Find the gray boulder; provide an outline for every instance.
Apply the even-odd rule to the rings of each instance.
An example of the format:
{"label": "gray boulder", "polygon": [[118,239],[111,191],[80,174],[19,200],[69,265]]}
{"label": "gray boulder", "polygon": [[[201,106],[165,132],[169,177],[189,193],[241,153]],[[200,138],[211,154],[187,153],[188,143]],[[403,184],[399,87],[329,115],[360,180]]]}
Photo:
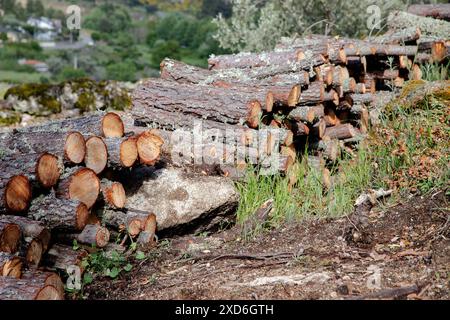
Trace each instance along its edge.
{"label": "gray boulder", "polygon": [[127,200],[127,207],[140,210],[154,212],[157,217],[158,231],[164,230],[175,233],[196,232],[201,232],[216,229],[232,222],[239,200],[239,195],[230,179],[218,176],[207,176],[199,174],[187,173],[183,169],[173,168],[166,168],[155,170],[148,168],[142,168],[132,174],[133,178],[128,183],[134,186]]}

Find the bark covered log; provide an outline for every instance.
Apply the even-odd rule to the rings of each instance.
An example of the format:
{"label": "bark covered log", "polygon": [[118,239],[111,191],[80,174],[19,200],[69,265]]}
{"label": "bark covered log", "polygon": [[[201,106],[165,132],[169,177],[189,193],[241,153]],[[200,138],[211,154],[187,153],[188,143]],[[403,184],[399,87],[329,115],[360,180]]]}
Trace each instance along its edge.
{"label": "bark covered log", "polygon": [[94,246],[97,248],[101,248],[105,247],[108,243],[110,238],[110,234],[107,228],[101,226],[97,224],[87,224],[84,228],[80,233],[58,233],[53,236],[61,243],[65,243],[70,244],[75,240],[79,243],[84,244],[90,246]]}
{"label": "bark covered log", "polygon": [[47,251],[51,236],[49,229],[41,222],[31,219],[25,217],[8,215],[6,216],[0,216],[0,221],[16,224],[20,227],[21,231],[22,231],[23,237],[37,240],[41,242],[44,252]]}
{"label": "bark covered log", "polygon": [[257,101],[258,97],[246,92],[237,92],[232,90],[202,86],[196,86],[184,84],[178,84],[162,80],[150,80],[137,88],[133,93],[133,108],[131,112],[134,117],[152,117],[152,114],[162,110],[175,113],[191,115],[200,119],[207,119],[224,123],[234,124],[247,123],[250,127],[255,128],[259,125],[259,120],[262,110],[261,104]]}
{"label": "bark covered log", "polygon": [[86,224],[89,216],[89,212],[87,206],[79,200],[72,199],[56,198],[53,193],[47,196],[41,196],[33,200],[30,208],[28,212],[28,216],[37,221],[41,221],[46,226],[51,229],[74,230],[82,230]]}
{"label": "bark covered log", "polygon": [[137,140],[135,137],[130,137],[126,138],[108,138],[103,140],[106,146],[108,155],[108,166],[114,168],[119,168],[123,167],[128,168],[134,165],[138,159]]}
{"label": "bark covered log", "polygon": [[59,275],[55,273],[51,272],[47,272],[34,270],[35,271],[28,271],[22,274],[22,275],[21,279],[26,280],[30,280],[34,282],[35,283],[39,283],[43,285],[43,286],[50,285],[57,289],[58,292],[61,298],[64,298],[65,293],[64,286],[64,285]]}
{"label": "bark covered log", "polygon": [[49,250],[44,260],[45,269],[49,270],[62,272],[66,276],[70,270],[69,268],[78,267],[83,274],[84,268],[81,261],[89,254],[84,250],[75,250],[70,246],[63,245],[59,244],[54,244]]}
{"label": "bark covered log", "polygon": [[410,5],[407,10],[408,13],[420,16],[431,17],[437,19],[441,19],[449,21],[450,19],[450,4],[446,4],[442,3],[443,4],[418,4]]}
{"label": "bark covered log", "polygon": [[35,131],[30,130],[26,131],[15,131],[8,133],[0,134],[0,141],[2,145],[2,149],[5,156],[18,155],[16,154],[27,155],[41,155],[45,153],[51,154],[71,163],[79,164],[83,161],[85,153],[85,142],[83,136],[76,131],[54,132],[47,130],[47,126],[45,125],[41,127],[33,127]]}
{"label": "bark covered log", "polygon": [[421,17],[410,13],[399,11],[394,11],[389,14],[387,21],[388,29],[398,30],[402,30],[408,28],[415,27],[420,29],[422,36],[427,36],[435,38],[440,40],[447,39],[450,32],[450,22],[442,20],[438,20],[428,17]]}
{"label": "bark covered log", "polygon": [[102,215],[102,220],[106,225],[111,227],[119,231],[126,231],[130,236],[134,237],[138,235],[141,231],[151,231],[155,228],[156,218],[155,214],[151,213],[141,213],[133,212],[133,209],[122,211],[105,209]]}
{"label": "bark covered log", "polygon": [[61,300],[64,298],[60,296],[58,289],[51,285],[42,284],[39,280],[35,280],[34,278],[26,279],[17,279],[9,277],[0,277],[0,300]]}
{"label": "bark covered log", "polygon": [[309,84],[309,75],[306,71],[302,71],[281,73],[277,75],[270,75],[269,69],[265,67],[257,68],[252,68],[252,70],[233,69],[217,70],[219,71],[205,69],[188,65],[182,62],[166,58],[161,63],[161,78],[164,79],[186,84],[197,84],[219,86],[247,85],[251,87],[268,87],[276,85],[299,85],[303,86]]}

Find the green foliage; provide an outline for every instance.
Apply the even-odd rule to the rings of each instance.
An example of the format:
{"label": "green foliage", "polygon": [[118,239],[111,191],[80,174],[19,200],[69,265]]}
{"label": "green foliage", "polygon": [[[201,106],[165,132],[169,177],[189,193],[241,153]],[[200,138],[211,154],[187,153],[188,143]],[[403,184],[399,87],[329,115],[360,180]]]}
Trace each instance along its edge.
{"label": "green foliage", "polygon": [[114,279],[118,277],[122,272],[130,272],[132,269],[132,265],[128,263],[126,257],[115,250],[110,253],[106,253],[101,250],[90,254],[82,260],[82,267],[85,268],[85,272],[83,282],[83,284],[89,284],[94,280],[94,275],[98,275],[108,277]]}
{"label": "green foliage", "polygon": [[106,69],[107,71],[107,75],[108,79],[122,81],[132,81],[136,80],[135,77],[136,69],[135,64],[129,61],[123,61],[125,62],[121,62],[109,65]]}
{"label": "green foliage", "polygon": [[86,77],[86,73],[81,69],[75,69],[71,67],[67,66],[66,66],[58,73],[57,78],[59,81],[63,81],[70,80],[78,79]]}
{"label": "green foliage", "polygon": [[421,65],[422,77],[424,80],[431,81],[444,80],[449,79],[450,71],[450,62],[446,63],[448,64],[430,63]]}
{"label": "green foliage", "polygon": [[[227,20],[220,15],[214,21],[219,28],[216,37],[222,48],[234,51],[260,51],[272,49],[281,36],[294,36],[295,34],[314,33],[357,37],[369,34],[372,30],[367,27],[367,22],[373,13],[369,7],[376,4],[381,10],[381,23],[385,22],[387,15],[391,10],[404,8],[410,3],[419,1],[411,0],[361,0],[357,1],[339,0],[334,1],[322,0],[301,1],[291,0],[270,0],[262,2],[249,0],[233,0],[232,14],[231,18]],[[436,2],[433,0],[425,2]]]}
{"label": "green foliage", "polygon": [[102,33],[107,34],[113,35],[115,33],[125,31],[130,29],[131,25],[131,19],[127,11],[124,7],[117,5],[109,3],[104,3],[92,10],[89,14],[84,21],[84,27],[90,29],[95,30]]}
{"label": "green foliage", "polygon": [[185,14],[177,13],[172,13],[163,18],[156,21],[149,25],[149,33],[147,36],[147,44],[151,47],[152,55],[152,66],[159,69],[159,63],[166,57],[177,59],[182,59],[188,57],[205,61],[200,65],[206,65],[206,60],[210,54],[218,54],[226,52],[219,48],[219,43],[212,37],[216,31],[216,27],[208,18],[199,19]]}

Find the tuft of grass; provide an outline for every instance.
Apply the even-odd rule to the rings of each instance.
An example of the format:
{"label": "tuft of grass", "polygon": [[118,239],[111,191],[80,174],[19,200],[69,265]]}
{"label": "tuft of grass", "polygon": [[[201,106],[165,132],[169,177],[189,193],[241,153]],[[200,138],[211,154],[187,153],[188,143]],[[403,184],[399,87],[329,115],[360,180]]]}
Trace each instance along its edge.
{"label": "tuft of grass", "polygon": [[449,78],[450,72],[449,73],[450,66],[450,62],[446,63],[448,64],[430,63],[429,63],[421,65],[422,77],[424,80],[428,81],[432,81],[445,80]]}
{"label": "tuft of grass", "polygon": [[[273,176],[260,175],[255,169],[249,169],[245,181],[237,183],[241,198],[237,214],[238,223],[245,222],[267,199],[274,198],[274,210],[270,218],[271,225],[277,225],[283,222],[313,217],[338,217],[351,213],[356,198],[363,192],[371,188],[392,188],[399,194],[412,191],[426,193],[437,188],[448,187],[450,179],[450,114],[448,95],[442,93],[442,86],[438,86],[434,93],[422,95],[413,105],[405,103],[402,97],[389,105],[389,110],[383,115],[380,125],[371,129],[367,138],[353,155],[347,153],[333,165],[327,164],[331,174],[331,186],[326,188],[323,182],[322,169],[308,166],[306,152],[286,176],[279,175]],[[419,93],[420,86],[430,85],[425,82],[417,83]],[[296,182],[292,185],[292,173],[296,178]],[[448,85],[444,84],[444,91],[448,92]]]}

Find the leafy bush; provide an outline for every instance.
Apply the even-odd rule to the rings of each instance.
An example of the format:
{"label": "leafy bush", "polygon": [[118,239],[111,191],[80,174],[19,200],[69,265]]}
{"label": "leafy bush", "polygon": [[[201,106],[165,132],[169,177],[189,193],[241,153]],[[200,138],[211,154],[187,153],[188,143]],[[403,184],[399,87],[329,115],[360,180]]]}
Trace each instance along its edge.
{"label": "leafy bush", "polygon": [[415,0],[360,0],[356,1],[342,0],[331,1],[323,0],[300,1],[296,0],[270,0],[262,2],[250,0],[232,0],[233,5],[231,18],[227,20],[220,15],[214,21],[218,28],[215,38],[219,41],[222,48],[234,51],[259,51],[272,49],[280,37],[308,33],[329,33],[335,35],[358,37],[367,34],[371,31],[367,26],[367,22],[375,12],[371,6],[376,5],[380,8],[381,20],[380,27],[383,27],[384,19],[391,10],[405,8],[407,4],[417,2],[436,2],[436,0],[423,1]]}
{"label": "leafy bush", "polygon": [[124,62],[115,63],[110,65],[106,67],[107,75],[108,79],[122,81],[132,81],[136,80],[135,77],[137,70],[133,62],[128,61],[124,61]]}

